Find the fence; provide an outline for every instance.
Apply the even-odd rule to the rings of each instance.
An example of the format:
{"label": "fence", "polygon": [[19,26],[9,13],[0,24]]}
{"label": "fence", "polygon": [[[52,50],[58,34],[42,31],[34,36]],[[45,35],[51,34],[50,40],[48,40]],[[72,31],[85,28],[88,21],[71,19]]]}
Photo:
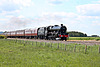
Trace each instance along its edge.
{"label": "fence", "polygon": [[87,45],[75,44],[77,43],[72,44],[68,44],[56,43],[51,43],[43,42],[39,42],[35,41],[37,42],[31,41],[18,40],[14,40],[6,39],[4,40],[2,40],[8,42],[10,44],[15,44],[13,45],[22,44],[24,46],[28,45],[32,45],[34,47],[39,47],[50,48],[59,50],[63,50],[69,52],[74,52],[79,53],[79,52],[87,54],[88,53],[100,53],[100,46],[98,45],[91,46]]}

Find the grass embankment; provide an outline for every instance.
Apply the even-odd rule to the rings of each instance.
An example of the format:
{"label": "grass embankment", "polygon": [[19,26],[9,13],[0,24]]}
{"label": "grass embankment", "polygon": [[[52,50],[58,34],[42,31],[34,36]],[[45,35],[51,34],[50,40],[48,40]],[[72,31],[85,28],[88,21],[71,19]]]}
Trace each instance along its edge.
{"label": "grass embankment", "polygon": [[68,41],[69,40],[96,40],[96,41],[100,40],[100,37],[69,37]]}
{"label": "grass embankment", "polygon": [[[59,44],[59,49],[57,49],[57,44],[52,44],[52,47],[47,44],[45,46],[45,43],[37,43],[37,44],[36,46],[36,42],[28,42],[22,41],[6,40],[0,40],[0,67],[100,67],[100,54],[98,52],[98,46],[96,45],[92,46],[88,46],[88,50],[86,54],[84,52],[85,45],[84,45],[71,44],[66,46],[67,49],[65,50],[61,47],[65,47],[63,46],[65,45]],[[76,50],[77,51],[73,52],[73,47],[76,45],[78,46],[76,46]],[[91,50],[90,48],[92,48],[92,52]],[[80,49],[77,48],[80,47]]]}

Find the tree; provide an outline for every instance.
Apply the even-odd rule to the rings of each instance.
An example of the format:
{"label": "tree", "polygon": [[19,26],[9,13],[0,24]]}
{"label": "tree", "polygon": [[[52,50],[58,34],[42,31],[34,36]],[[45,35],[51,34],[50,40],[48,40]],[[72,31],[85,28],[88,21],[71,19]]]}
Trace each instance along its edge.
{"label": "tree", "polygon": [[72,31],[70,32],[66,32],[70,34],[68,35],[71,37],[87,37],[87,34],[81,33],[83,32]]}
{"label": "tree", "polygon": [[91,35],[91,37],[100,37],[97,35]]}

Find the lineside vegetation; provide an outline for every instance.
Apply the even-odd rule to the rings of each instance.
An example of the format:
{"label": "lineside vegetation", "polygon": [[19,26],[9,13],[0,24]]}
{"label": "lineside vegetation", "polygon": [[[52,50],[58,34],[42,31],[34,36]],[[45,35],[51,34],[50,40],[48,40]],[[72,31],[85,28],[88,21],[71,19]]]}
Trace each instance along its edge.
{"label": "lineside vegetation", "polygon": [[69,37],[68,40],[96,40],[96,41],[100,40],[100,37]]}
{"label": "lineside vegetation", "polygon": [[[4,39],[6,40],[1,39],[0,42],[0,67],[100,67],[100,53],[98,51],[98,47],[100,46],[96,45],[92,46],[87,46],[87,51],[88,52],[84,53],[86,47],[84,46],[86,45],[75,44],[70,44],[66,45],[66,51],[65,49],[65,45],[63,44],[57,44],[45,43],[26,41],[16,40],[12,40]],[[76,45],[76,47],[74,46]]]}
{"label": "lineside vegetation", "polygon": [[4,35],[0,35],[0,39],[5,39],[8,38]]}

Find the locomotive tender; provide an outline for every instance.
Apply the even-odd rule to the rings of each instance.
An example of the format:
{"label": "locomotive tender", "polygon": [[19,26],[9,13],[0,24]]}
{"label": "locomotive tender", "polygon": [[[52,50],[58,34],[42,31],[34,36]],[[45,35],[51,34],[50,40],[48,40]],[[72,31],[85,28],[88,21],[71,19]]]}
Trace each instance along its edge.
{"label": "locomotive tender", "polygon": [[55,40],[59,40],[57,39],[62,40],[67,40],[68,35],[69,36],[67,32],[66,34],[67,30],[66,26],[62,26],[64,25],[62,23],[61,26],[57,25],[44,27],[40,27],[37,29],[21,30],[13,31],[2,33],[5,35],[9,38],[38,38],[36,39],[40,38],[38,39],[43,39],[52,40],[50,39]]}

